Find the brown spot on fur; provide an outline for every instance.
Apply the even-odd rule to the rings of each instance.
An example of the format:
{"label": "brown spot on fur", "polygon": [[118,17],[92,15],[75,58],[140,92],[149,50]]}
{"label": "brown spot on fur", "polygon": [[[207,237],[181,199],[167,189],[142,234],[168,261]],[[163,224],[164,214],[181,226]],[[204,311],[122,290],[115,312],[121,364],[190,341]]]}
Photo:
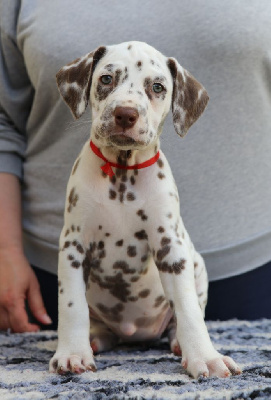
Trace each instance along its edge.
{"label": "brown spot on fur", "polygon": [[158,178],[162,180],[163,178],[164,180],[165,176],[163,173],[159,172],[157,176],[158,176]]}
{"label": "brown spot on fur", "polygon": [[79,253],[83,254],[84,252],[84,250],[82,246],[80,245],[82,244],[77,244],[76,248]]}
{"label": "brown spot on fur", "polygon": [[128,246],[127,251],[127,255],[130,257],[135,257],[137,253],[136,248],[136,246]]}
{"label": "brown spot on fur", "polygon": [[141,291],[138,293],[138,295],[139,297],[144,298],[148,297],[150,293],[150,290],[149,289],[145,289]]}
{"label": "brown spot on fur", "polygon": [[174,310],[174,304],[173,300],[170,300],[169,303],[171,309]]}
{"label": "brown spot on fur", "polygon": [[106,319],[113,322],[121,322],[123,319],[123,317],[119,314],[123,311],[124,307],[122,303],[118,303],[114,306],[110,308],[111,307],[106,307],[106,306],[100,303],[97,303],[96,306]]}
{"label": "brown spot on fur", "polygon": [[123,183],[121,183],[119,187],[119,192],[124,193],[126,190],[126,185]]}
{"label": "brown spot on fur", "polygon": [[121,178],[122,183],[123,182],[126,182],[128,179],[127,175],[123,175]]}
{"label": "brown spot on fur", "polygon": [[166,237],[163,237],[161,240],[161,246],[163,246],[168,245],[171,241],[171,239]]}
{"label": "brown spot on fur", "polygon": [[80,162],[80,158],[78,158],[75,163],[73,167],[72,174],[73,175],[74,175],[77,169]]}
{"label": "brown spot on fur", "polygon": [[106,253],[104,249],[101,251],[100,251],[98,255],[99,259],[104,258],[106,257]]}
{"label": "brown spot on fur", "polygon": [[151,82],[151,78],[147,77],[146,79],[145,77],[144,84],[145,92],[150,101],[152,101],[153,97],[152,96]]}
{"label": "brown spot on fur", "polygon": [[72,188],[69,195],[68,200],[69,204],[67,210],[69,212],[71,212],[73,207],[75,207],[79,198],[79,197],[75,192],[75,188]]}
{"label": "brown spot on fur", "polygon": [[96,88],[95,99],[99,101],[100,102],[106,99],[113,89],[113,86],[111,85],[104,85],[99,81]]}
{"label": "brown spot on fur", "polygon": [[154,307],[157,308],[161,306],[161,305],[165,300],[165,296],[162,295],[158,296],[155,300]]}
{"label": "brown spot on fur", "polygon": [[130,177],[130,181],[133,186],[135,183],[135,179],[133,175]]}
{"label": "brown spot on fur", "polygon": [[158,227],[158,232],[160,233],[164,233],[165,231],[165,229],[161,226]]}
{"label": "brown spot on fur", "polygon": [[88,285],[89,275],[90,277],[91,272],[100,271],[98,272],[102,272],[104,271],[100,268],[101,262],[101,260],[97,258],[96,248],[97,250],[96,242],[90,242],[89,247],[86,252],[85,257],[82,264],[83,268],[83,275],[86,285]]}
{"label": "brown spot on fur", "polygon": [[148,240],[148,236],[145,230],[142,230],[137,232],[133,235],[139,240]]}
{"label": "brown spot on fur", "polygon": [[141,209],[137,211],[137,215],[140,216],[142,221],[146,221],[148,218],[144,211],[144,210]]}
{"label": "brown spot on fur", "polygon": [[164,261],[165,262],[158,262],[156,263],[159,270],[163,272],[172,273],[179,275],[185,268],[185,266],[186,260],[182,259],[178,262],[176,262],[170,265],[170,264]]}
{"label": "brown spot on fur", "polygon": [[119,69],[117,69],[115,73],[115,85],[116,87],[119,83],[120,78],[122,74],[122,71]]}
{"label": "brown spot on fur", "polygon": [[96,278],[100,287],[108,289],[111,294],[123,302],[127,302],[129,296],[130,296],[131,292],[128,288],[130,287],[130,284],[126,281],[124,280],[121,272],[118,273],[118,274],[112,277],[105,277],[105,281],[99,281],[99,279],[96,275]]}
{"label": "brown spot on fur", "polygon": [[123,244],[123,240],[120,240],[116,242],[115,245],[121,247]]}
{"label": "brown spot on fur", "polygon": [[117,194],[114,190],[110,189],[109,192],[109,198],[112,200],[116,199]]}
{"label": "brown spot on fur", "polygon": [[141,260],[142,262],[146,262],[148,258],[148,255],[147,254],[143,256],[142,255]]}
{"label": "brown spot on fur", "polygon": [[126,197],[128,201],[134,201],[136,198],[134,193],[130,192],[128,192]]}
{"label": "brown spot on fur", "polygon": [[128,263],[125,261],[116,261],[113,265],[113,269],[118,269],[123,270],[121,271],[125,274],[132,274],[136,272],[135,269],[130,269]]}
{"label": "brown spot on fur", "polygon": [[140,61],[138,61],[136,65],[137,65],[138,70],[141,71],[142,69],[142,62]]}
{"label": "brown spot on fur", "polygon": [[80,262],[75,260],[75,261],[72,262],[71,265],[73,268],[78,269],[80,266],[81,265]]}
{"label": "brown spot on fur", "polygon": [[68,307],[72,307],[73,306],[73,302],[69,302],[68,305]]}
{"label": "brown spot on fur", "polygon": [[111,183],[115,184],[116,182],[116,176],[114,175],[111,177],[110,178]]}
{"label": "brown spot on fur", "polygon": [[170,246],[164,246],[163,248],[158,250],[157,253],[157,260],[160,261],[164,259],[170,251]]}
{"label": "brown spot on fur", "polygon": [[136,302],[138,299],[138,297],[136,296],[131,296],[127,299],[132,302]]}
{"label": "brown spot on fur", "polygon": [[158,166],[161,168],[163,168],[164,164],[162,160],[159,158],[157,161]]}

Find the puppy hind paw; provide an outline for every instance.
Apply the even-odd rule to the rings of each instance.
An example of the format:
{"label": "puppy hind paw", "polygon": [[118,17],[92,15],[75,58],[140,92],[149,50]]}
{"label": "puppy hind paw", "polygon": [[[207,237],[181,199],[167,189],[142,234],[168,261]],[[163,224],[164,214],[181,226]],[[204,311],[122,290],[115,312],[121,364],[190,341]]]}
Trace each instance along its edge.
{"label": "puppy hind paw", "polygon": [[119,340],[118,339],[115,335],[110,335],[112,334],[108,335],[102,335],[95,337],[92,339],[90,344],[94,354],[107,351],[112,349],[117,344]]}
{"label": "puppy hind paw", "polygon": [[182,352],[178,341],[176,337],[170,342],[170,348],[174,355],[178,356],[182,356]]}

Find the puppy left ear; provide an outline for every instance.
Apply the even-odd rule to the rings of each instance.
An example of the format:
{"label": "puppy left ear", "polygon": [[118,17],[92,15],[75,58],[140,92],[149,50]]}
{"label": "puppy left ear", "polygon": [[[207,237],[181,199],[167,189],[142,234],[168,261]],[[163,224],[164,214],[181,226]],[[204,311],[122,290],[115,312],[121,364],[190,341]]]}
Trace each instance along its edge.
{"label": "puppy left ear", "polygon": [[58,88],[60,93],[70,109],[75,119],[80,118],[87,106],[89,99],[93,72],[98,62],[106,53],[106,47],[102,46],[94,51],[89,53],[82,57],[77,59],[60,69],[56,76]]}
{"label": "puppy left ear", "polygon": [[173,79],[172,109],[174,126],[176,131],[181,137],[185,136],[188,130],[192,125],[202,114],[208,102],[209,98],[207,92],[203,86],[186,70],[173,58],[168,58],[168,66],[171,72]]}

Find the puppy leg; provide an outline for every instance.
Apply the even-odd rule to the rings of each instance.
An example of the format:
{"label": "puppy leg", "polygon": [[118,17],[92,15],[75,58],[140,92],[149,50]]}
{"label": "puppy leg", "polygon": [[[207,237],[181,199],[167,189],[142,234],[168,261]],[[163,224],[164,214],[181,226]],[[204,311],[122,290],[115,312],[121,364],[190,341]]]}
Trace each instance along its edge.
{"label": "puppy leg", "polygon": [[95,354],[102,352],[107,351],[113,348],[119,341],[119,339],[103,322],[93,318],[90,318],[90,342],[92,349]]}
{"label": "puppy leg", "polygon": [[68,241],[62,236],[59,257],[59,269],[58,273],[59,281],[59,313],[58,336],[58,345],[57,350],[50,362],[49,371],[64,374],[70,372],[80,373],[86,370],[96,370],[91,347],[89,341],[89,331],[90,327],[89,318],[89,312],[85,294],[86,290],[83,274],[82,264],[84,257],[84,250],[78,240]]}
{"label": "puppy leg", "polygon": [[[150,239],[150,244],[155,261],[159,271],[160,277],[166,296],[174,311],[177,323],[176,337],[182,350],[183,359],[182,364],[189,371],[192,376],[196,378],[200,376],[209,376],[228,377],[231,373],[238,374],[242,371],[240,369],[231,358],[225,357],[216,351],[212,344],[204,321],[197,294],[194,275],[194,259],[193,248],[185,241],[179,239],[181,233],[175,234],[172,229],[165,229],[162,238],[155,231]],[[167,225],[163,222],[163,226]],[[160,242],[161,247],[158,247]]]}
{"label": "puppy leg", "polygon": [[[204,317],[205,313],[205,309],[207,302],[208,280],[207,274],[204,262],[200,254],[195,251],[194,262],[194,275],[195,279],[196,291],[198,297],[199,305],[202,311]],[[180,346],[176,337],[176,332],[177,326],[176,319],[172,318],[167,328],[167,334],[169,341],[171,351],[176,355],[181,356],[182,354]]]}
{"label": "puppy leg", "polygon": [[208,279],[207,272],[206,270],[204,261],[200,254],[195,251],[194,256],[194,275],[195,281],[196,291],[198,298],[199,304],[203,314],[203,318],[205,315],[205,310],[207,302],[208,292]]}

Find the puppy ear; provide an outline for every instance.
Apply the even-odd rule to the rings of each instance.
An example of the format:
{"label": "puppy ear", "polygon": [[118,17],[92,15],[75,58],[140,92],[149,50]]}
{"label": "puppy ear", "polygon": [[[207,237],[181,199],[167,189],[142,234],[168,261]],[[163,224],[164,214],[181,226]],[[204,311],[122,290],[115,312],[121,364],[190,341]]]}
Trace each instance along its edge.
{"label": "puppy ear", "polygon": [[91,84],[93,72],[98,62],[106,53],[106,47],[102,46],[90,53],[89,53],[82,57],[77,59],[60,69],[56,76],[57,83],[59,91],[65,101],[70,108],[75,119],[79,119],[86,109],[89,100]]}
{"label": "puppy ear", "polygon": [[203,112],[208,102],[209,97],[205,89],[189,72],[179,65],[179,63],[173,58],[168,58],[168,66],[171,72],[173,79],[172,111],[173,115],[173,121],[176,132],[182,137],[184,137],[191,126],[200,116]]}

